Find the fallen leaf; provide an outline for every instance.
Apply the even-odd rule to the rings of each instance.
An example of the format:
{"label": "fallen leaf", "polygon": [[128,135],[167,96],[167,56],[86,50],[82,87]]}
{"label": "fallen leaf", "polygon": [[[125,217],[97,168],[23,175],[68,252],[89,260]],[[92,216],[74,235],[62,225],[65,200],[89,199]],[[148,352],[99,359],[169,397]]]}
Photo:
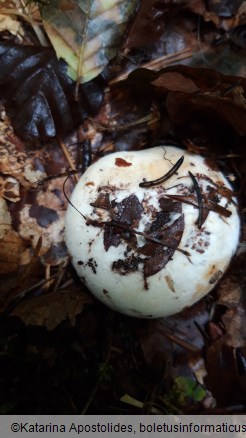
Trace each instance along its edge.
{"label": "fallen leaf", "polygon": [[23,38],[24,34],[24,30],[22,25],[19,20],[14,17],[14,16],[6,14],[2,14],[1,11],[1,7],[0,9],[0,32],[7,31],[11,34],[14,35],[18,36],[21,40]]}
{"label": "fallen leaf", "polygon": [[[145,278],[146,278],[155,274],[164,268],[173,255],[181,240],[184,229],[184,216],[182,213],[179,218],[175,220],[172,224],[165,228],[161,227],[154,232],[150,233],[150,237],[158,237],[158,239],[163,241],[167,243],[167,248],[160,244],[152,242],[147,242],[140,250],[141,254],[145,254],[151,256],[144,261],[144,274]],[[168,247],[168,244],[172,246],[173,247]]]}
{"label": "fallen leaf", "polygon": [[85,305],[93,303],[93,299],[90,295],[83,291],[79,288],[76,289],[68,290],[61,290],[58,292],[47,294],[21,302],[13,311],[11,315],[20,317],[26,325],[41,326],[45,326],[48,330],[52,330],[58,326],[62,322],[68,318],[73,326],[76,320],[76,316],[81,313]]}
{"label": "fallen leaf", "polygon": [[19,235],[10,228],[0,240],[0,273],[1,275],[17,271],[20,262],[21,256],[26,247],[22,239],[18,236]]}
{"label": "fallen leaf", "polygon": [[170,91],[180,92],[187,93],[193,93],[199,91],[199,87],[197,86],[193,80],[184,76],[180,73],[176,72],[165,72],[156,79],[151,83],[155,86],[160,87],[161,87]]}
{"label": "fallen leaf", "polygon": [[122,36],[130,16],[134,12],[139,0],[127,1],[116,0],[106,1],[93,0],[67,1],[54,0],[40,7],[44,27],[56,51],[58,58],[63,58],[69,66],[68,72],[73,81],[78,79],[82,84],[98,76],[108,63],[117,53]]}
{"label": "fallen leaf", "polygon": [[0,174],[0,197],[2,197],[7,200],[14,202],[16,202],[20,200],[20,190],[18,181],[14,178],[9,176],[1,176]]}
{"label": "fallen leaf", "polygon": [[0,60],[1,64],[0,79],[0,91],[5,103],[6,110],[12,121],[13,126],[18,135],[22,138],[29,140],[37,138],[44,139],[66,134],[71,131],[87,116],[95,111],[102,98],[102,89],[95,84],[92,89],[90,83],[80,89],[81,102],[76,102],[74,98],[75,85],[67,75],[67,68],[65,64],[58,61],[52,49],[28,46],[22,46],[6,42],[0,42]]}
{"label": "fallen leaf", "polygon": [[213,12],[220,17],[227,18],[236,15],[237,12],[239,8],[243,2],[243,0],[235,0],[232,2],[225,0],[217,1],[219,0],[208,0],[207,2],[208,10],[209,10]]}
{"label": "fallen leaf", "polygon": [[6,201],[2,198],[0,198],[0,239],[2,239],[6,233],[7,232],[11,229],[11,222],[12,224],[11,218]]}
{"label": "fallen leaf", "polygon": [[163,32],[166,24],[172,15],[173,11],[177,12],[177,2],[174,0],[162,0],[158,1],[154,0],[142,0],[135,16],[133,20],[126,40],[124,46],[126,48],[140,47],[151,44],[159,39]]}

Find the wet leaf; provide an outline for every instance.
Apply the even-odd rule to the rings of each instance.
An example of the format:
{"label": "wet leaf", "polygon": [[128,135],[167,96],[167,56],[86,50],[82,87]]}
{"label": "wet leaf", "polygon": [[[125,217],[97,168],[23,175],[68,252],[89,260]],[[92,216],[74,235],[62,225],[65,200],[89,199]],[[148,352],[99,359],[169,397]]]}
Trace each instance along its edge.
{"label": "wet leaf", "polygon": [[73,80],[79,79],[81,83],[85,83],[97,76],[117,53],[122,36],[130,16],[134,12],[139,0],[128,1],[113,0],[107,1],[93,0],[67,1],[53,0],[40,8],[44,27],[56,51],[58,57],[65,59],[69,67],[68,73]]}
{"label": "wet leaf", "polygon": [[195,82],[189,78],[187,78],[181,74],[177,72],[168,72],[164,73],[160,75],[157,79],[152,82],[152,84],[158,87],[161,87],[171,91],[181,92],[188,93],[193,93],[199,91],[199,89]]}
{"label": "wet leaf", "polygon": [[158,40],[162,34],[166,24],[174,11],[177,11],[177,2],[174,0],[142,0],[139,8],[130,28],[129,34],[127,38],[124,46],[127,48],[139,47],[143,46],[148,45]]}
{"label": "wet leaf", "polygon": [[45,139],[59,135],[63,135],[74,129],[88,113],[93,113],[101,102],[102,96],[102,91],[95,83],[92,89],[90,83],[83,87],[80,94],[81,102],[75,102],[74,97],[74,85],[71,79],[67,75],[67,68],[64,63],[58,61],[53,50],[45,48],[21,46],[15,44],[2,42],[0,45],[0,60],[1,64],[0,79],[0,88],[1,94],[5,101],[6,110],[12,121],[13,127],[20,137],[28,140],[37,139]]}
{"label": "wet leaf", "polygon": [[207,5],[208,3],[208,9],[213,12],[220,17],[228,18],[236,14],[239,8],[243,2],[243,0],[235,0],[231,2],[227,0],[223,0],[219,1],[215,0],[208,0]]}

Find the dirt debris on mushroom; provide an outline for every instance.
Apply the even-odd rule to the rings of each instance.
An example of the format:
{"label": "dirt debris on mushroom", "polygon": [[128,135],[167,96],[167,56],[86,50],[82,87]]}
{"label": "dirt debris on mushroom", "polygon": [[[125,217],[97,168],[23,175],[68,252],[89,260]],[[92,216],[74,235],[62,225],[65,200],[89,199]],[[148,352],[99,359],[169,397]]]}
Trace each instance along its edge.
{"label": "dirt debris on mushroom", "polygon": [[209,167],[203,157],[172,146],[161,146],[141,151],[112,153],[100,159],[88,168],[79,181],[73,192],[66,216],[66,243],[78,275],[97,298],[116,311],[140,318],[156,318],[174,314],[193,304],[208,293],[216,284],[226,270],[237,247],[239,236],[240,224],[236,201],[230,185],[222,173]]}

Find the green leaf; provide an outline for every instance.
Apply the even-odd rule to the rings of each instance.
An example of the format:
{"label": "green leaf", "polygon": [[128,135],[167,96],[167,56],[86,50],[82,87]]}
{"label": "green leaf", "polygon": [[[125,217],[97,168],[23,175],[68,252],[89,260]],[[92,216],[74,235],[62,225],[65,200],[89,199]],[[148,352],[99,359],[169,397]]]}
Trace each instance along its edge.
{"label": "green leaf", "polygon": [[193,391],[196,385],[196,383],[193,379],[180,376],[175,379],[175,383],[180,391],[181,392],[187,397],[192,397],[193,395]]}
{"label": "green leaf", "polygon": [[45,5],[40,8],[44,26],[58,57],[64,59],[69,66],[68,73],[73,80],[79,79],[80,83],[85,83],[98,75],[113,57],[117,54],[123,33],[130,16],[131,16],[140,0],[73,0],[69,1],[63,0],[51,0],[49,4]]}
{"label": "green leaf", "polygon": [[204,388],[200,385],[196,383],[196,381],[191,378],[188,378],[180,376],[175,379],[175,383],[174,384],[176,388],[174,389],[180,393],[181,397],[185,399],[189,398],[196,402],[202,401],[205,397],[206,396],[206,392]]}
{"label": "green leaf", "polygon": [[198,401],[197,402],[201,401],[205,398],[206,394],[206,392],[204,388],[200,385],[198,385],[193,392],[193,397],[194,401]]}

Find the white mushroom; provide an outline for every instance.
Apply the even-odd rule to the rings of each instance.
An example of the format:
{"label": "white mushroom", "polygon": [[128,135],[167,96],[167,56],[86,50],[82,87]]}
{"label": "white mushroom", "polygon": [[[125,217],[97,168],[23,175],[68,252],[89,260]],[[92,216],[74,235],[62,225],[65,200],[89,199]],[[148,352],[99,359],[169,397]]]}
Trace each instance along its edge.
{"label": "white mushroom", "polygon": [[175,147],[166,146],[132,152],[118,152],[105,156],[89,167],[83,175],[74,190],[66,216],[66,243],[72,258],[72,262],[79,276],[95,296],[110,307],[122,313],[141,318],[155,318],[174,314],[191,305],[209,292],[215,285],[227,268],[238,244],[240,226],[236,203],[230,186],[222,173],[209,167],[204,158]]}

